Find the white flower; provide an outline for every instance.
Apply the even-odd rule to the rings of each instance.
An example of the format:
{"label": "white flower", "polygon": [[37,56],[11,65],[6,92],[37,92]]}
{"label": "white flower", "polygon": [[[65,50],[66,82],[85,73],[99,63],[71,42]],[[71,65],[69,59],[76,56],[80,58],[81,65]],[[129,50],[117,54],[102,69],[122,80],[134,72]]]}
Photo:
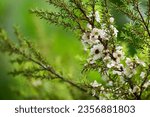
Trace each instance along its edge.
{"label": "white flower", "polygon": [[144,78],[146,74],[144,73],[146,72],[141,72],[140,77],[143,78]]}
{"label": "white flower", "polygon": [[110,27],[113,31],[113,34],[116,38],[118,34],[118,31],[112,24]]}
{"label": "white flower", "polygon": [[111,81],[109,81],[108,84],[109,86],[113,86],[113,82]]}
{"label": "white flower", "polygon": [[96,41],[100,42],[99,38],[100,39],[104,40],[108,40],[108,37],[106,31],[101,29],[95,28],[94,27],[90,34],[90,38],[92,42],[93,40],[94,44]]}
{"label": "white flower", "polygon": [[98,45],[94,45],[92,49],[91,47],[91,51],[90,54],[93,55],[93,59],[96,60],[102,57],[103,56],[102,52],[104,48],[105,47],[101,44],[96,44]]}
{"label": "white flower", "polygon": [[108,68],[111,68],[115,66],[116,64],[116,62],[112,60],[113,61],[110,61],[107,65]]}
{"label": "white flower", "polygon": [[139,92],[140,90],[141,89],[137,86],[134,86],[133,91],[133,93]]}
{"label": "white flower", "polygon": [[90,85],[94,88],[101,86],[101,84],[99,84],[95,79],[94,82],[90,83]]}
{"label": "white flower", "polygon": [[93,42],[97,40],[98,40],[98,39],[100,35],[100,30],[97,28],[93,28],[93,29],[90,34],[90,38]]}
{"label": "white flower", "polygon": [[113,53],[113,57],[116,58],[117,62],[118,62],[123,59],[124,59],[124,52],[121,50],[115,50],[117,51]]}
{"label": "white flower", "polygon": [[130,58],[126,58],[126,61],[125,62],[127,65],[128,66],[131,68],[133,67],[133,63],[131,59]]}
{"label": "white flower", "polygon": [[140,65],[143,65],[141,66],[146,67],[146,63],[142,61],[141,60]]}
{"label": "white flower", "polygon": [[146,82],[143,86],[145,88],[149,87],[150,85],[150,80]]}
{"label": "white flower", "polygon": [[98,72],[101,73],[101,68],[100,69],[99,67]]}
{"label": "white flower", "polygon": [[97,10],[95,13],[95,20],[99,23],[100,22],[100,18],[99,13]]}
{"label": "white flower", "polygon": [[88,44],[92,45],[93,43],[90,39],[90,34],[88,33],[84,33],[82,37],[82,41],[84,44]]}
{"label": "white flower", "polygon": [[92,28],[91,24],[88,23],[87,26],[87,28],[91,30]]}
{"label": "white flower", "polygon": [[102,40],[108,40],[109,39],[107,34],[105,30],[101,30],[99,31],[100,37]]}
{"label": "white flower", "polygon": [[86,60],[88,61],[87,62],[91,64],[94,64],[95,62],[96,61],[91,58],[90,58]]}
{"label": "white flower", "polygon": [[121,74],[122,76],[122,72],[120,71],[113,70],[113,74],[116,74],[120,76]]}
{"label": "white flower", "polygon": [[122,50],[124,48],[122,46],[118,46],[117,45],[116,50]]}
{"label": "white flower", "polygon": [[103,61],[106,61],[104,62],[109,61],[111,60],[111,59],[108,48],[107,50],[104,50],[103,53],[105,55],[103,59]]}
{"label": "white flower", "polygon": [[83,40],[89,40],[89,34],[88,33],[84,33],[82,37]]}
{"label": "white flower", "polygon": [[118,46],[117,45],[116,50],[113,54],[113,57],[117,59],[115,60],[118,62],[121,62],[119,61],[124,59],[124,52],[122,50],[122,46]]}
{"label": "white flower", "polygon": [[123,64],[121,64],[117,63],[116,66],[116,68],[122,71],[124,67]]}
{"label": "white flower", "polygon": [[114,22],[114,18],[112,16],[110,19],[111,24],[112,23]]}
{"label": "white flower", "polygon": [[132,89],[131,88],[128,90],[131,94],[132,93]]}
{"label": "white flower", "polygon": [[95,96],[96,95],[96,91],[94,90],[92,90],[92,96]]}
{"label": "white flower", "polygon": [[114,36],[117,37],[118,33],[118,31],[115,27],[114,29]]}
{"label": "white flower", "polygon": [[102,91],[106,90],[105,89],[102,85],[101,90]]}

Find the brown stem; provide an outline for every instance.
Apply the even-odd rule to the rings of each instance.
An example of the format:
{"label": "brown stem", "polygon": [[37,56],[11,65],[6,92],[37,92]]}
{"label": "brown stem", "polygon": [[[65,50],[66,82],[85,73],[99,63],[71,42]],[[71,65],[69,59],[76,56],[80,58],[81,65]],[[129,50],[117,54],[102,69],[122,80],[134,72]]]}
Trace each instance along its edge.
{"label": "brown stem", "polygon": [[137,10],[137,11],[139,14],[141,18],[143,25],[143,26],[146,30],[150,38],[150,33],[149,28],[145,20],[144,19],[144,18],[139,8],[138,0],[135,2],[135,6]]}

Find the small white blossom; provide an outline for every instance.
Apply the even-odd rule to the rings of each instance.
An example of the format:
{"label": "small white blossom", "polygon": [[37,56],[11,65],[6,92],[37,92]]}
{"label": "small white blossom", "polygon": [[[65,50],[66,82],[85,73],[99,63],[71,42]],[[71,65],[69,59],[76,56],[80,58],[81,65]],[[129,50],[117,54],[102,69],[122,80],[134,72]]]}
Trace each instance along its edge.
{"label": "small white blossom", "polygon": [[113,61],[110,61],[107,65],[108,68],[111,68],[115,66],[116,64],[116,62],[112,60]]}
{"label": "small white blossom", "polygon": [[130,87],[128,91],[131,93],[132,93],[132,89]]}
{"label": "small white blossom", "polygon": [[140,90],[141,89],[137,86],[134,86],[133,91],[133,93],[139,92]]}
{"label": "small white blossom", "polygon": [[124,59],[124,52],[121,50],[115,50],[117,51],[113,53],[113,57],[116,58],[117,63],[118,62],[123,59]]}
{"label": "small white blossom", "polygon": [[123,64],[118,63],[117,65],[116,63],[116,68],[122,71],[124,67]]}
{"label": "small white blossom", "polygon": [[91,53],[89,54],[93,55],[93,59],[95,60],[99,59],[103,56],[102,52],[104,48],[105,47],[101,44],[96,44],[98,45],[94,45],[92,49],[91,47]]}
{"label": "small white blossom", "polygon": [[140,77],[143,78],[144,78],[146,74],[144,73],[146,72],[141,72]]}
{"label": "small white blossom", "polygon": [[116,74],[120,76],[121,74],[122,76],[122,72],[120,71],[113,70],[113,74]]}
{"label": "small white blossom", "polygon": [[114,18],[112,16],[110,19],[111,24],[112,23],[114,22]]}
{"label": "small white blossom", "polygon": [[116,38],[118,34],[118,31],[112,24],[110,27],[113,31],[113,34]]}
{"label": "small white blossom", "polygon": [[87,40],[88,39],[92,40],[90,41],[94,43],[100,42],[100,38],[102,40],[108,40],[109,39],[107,34],[105,30],[100,29],[96,28],[93,28],[90,34],[91,35],[84,35],[83,38]]}
{"label": "small white blossom", "polygon": [[98,11],[96,11],[95,14],[95,19],[99,24],[100,20],[100,16]]}
{"label": "small white blossom", "polygon": [[92,96],[95,96],[96,95],[96,91],[94,90],[92,90]]}
{"label": "small white blossom", "polygon": [[103,61],[105,61],[106,62],[111,60],[110,53],[109,55],[109,50],[107,49],[108,50],[104,50],[103,53],[105,55],[103,59]]}
{"label": "small white blossom", "polygon": [[146,63],[142,61],[141,61],[140,65],[143,65],[141,66],[146,67]]}
{"label": "small white blossom", "polygon": [[94,64],[95,62],[96,61],[91,58],[90,58],[86,60],[88,61],[87,62],[90,64]]}
{"label": "small white blossom", "polygon": [[113,82],[111,81],[109,81],[108,84],[109,86],[113,86]]}
{"label": "small white blossom", "polygon": [[102,91],[106,90],[105,89],[102,85],[101,90]]}
{"label": "small white blossom", "polygon": [[90,83],[90,85],[94,88],[101,86],[101,84],[99,84],[95,79],[94,82]]}
{"label": "small white blossom", "polygon": [[82,36],[82,42],[83,44],[87,44],[92,45],[93,43],[90,39],[90,34],[88,33],[84,33]]}
{"label": "small white blossom", "polygon": [[124,48],[122,46],[118,46],[117,45],[116,50],[122,50]]}
{"label": "small white blossom", "polygon": [[84,33],[82,36],[82,40],[85,42],[91,41],[89,39],[89,34],[88,33]]}
{"label": "small white blossom", "polygon": [[92,25],[88,23],[87,26],[87,28],[91,30],[92,29]]}
{"label": "small white blossom", "polygon": [[105,30],[99,30],[99,35],[102,40],[108,40],[107,34]]}
{"label": "small white blossom", "polygon": [[125,64],[126,63],[128,67],[133,68],[133,63],[131,59],[130,58],[126,58]]}
{"label": "small white blossom", "polygon": [[97,28],[93,28],[93,29],[90,34],[90,40],[93,41],[94,44],[96,41],[100,41],[98,39],[100,35],[100,30]]}
{"label": "small white blossom", "polygon": [[143,86],[145,88],[149,87],[150,85],[150,80],[146,82]]}
{"label": "small white blossom", "polygon": [[102,30],[97,28],[93,28],[92,32],[91,30],[90,39],[93,41],[97,41],[95,40],[99,41],[99,38],[103,40],[108,40],[107,35],[105,31],[106,30]]}
{"label": "small white blossom", "polygon": [[101,68],[99,68],[98,70],[99,74],[101,72]]}

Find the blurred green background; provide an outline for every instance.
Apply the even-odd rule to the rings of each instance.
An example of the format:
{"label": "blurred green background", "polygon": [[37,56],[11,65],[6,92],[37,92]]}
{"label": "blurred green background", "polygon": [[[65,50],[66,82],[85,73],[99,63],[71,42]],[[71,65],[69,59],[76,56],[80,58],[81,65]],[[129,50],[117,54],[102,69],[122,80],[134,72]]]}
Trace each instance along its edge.
{"label": "blurred green background", "polygon": [[[79,60],[78,56],[83,54],[82,47],[80,42],[73,33],[64,31],[64,29],[57,27],[53,25],[48,25],[48,23],[29,13],[29,9],[38,7],[39,8],[55,10],[55,9],[48,5],[49,4],[42,0],[0,0],[0,27],[6,29],[11,39],[15,38],[13,31],[13,25],[19,25],[21,30],[26,37],[34,42],[34,43],[51,64],[59,71],[63,71],[63,73],[68,75],[68,77],[73,77],[79,80],[82,78],[80,73],[82,66]],[[9,61],[10,56],[0,53],[0,99],[92,99],[92,97],[87,96],[87,95],[71,86],[60,81],[56,80],[52,82],[47,80],[24,79],[21,75],[15,78],[7,74],[13,67]]]}
{"label": "blurred green background", "polygon": [[[63,74],[67,74],[68,77],[72,77],[76,80],[82,80],[83,76],[82,77],[81,71],[83,66],[80,60],[80,56],[84,54],[81,44],[79,40],[72,32],[66,31],[62,28],[53,25],[49,25],[46,21],[40,19],[32,14],[29,13],[29,9],[34,8],[39,8],[55,10],[54,8],[48,5],[49,4],[42,0],[0,0],[0,27],[5,29],[8,33],[11,38],[15,38],[13,31],[13,25],[19,25],[21,30],[25,36],[29,39],[34,42],[34,43],[51,64],[59,71],[63,71]],[[84,93],[73,87],[67,84],[57,80],[52,81],[44,80],[27,79],[20,76],[14,78],[7,73],[14,67],[9,63],[10,56],[0,53],[0,99],[94,99],[88,96]],[[127,18],[118,12],[114,10],[112,14],[115,17],[118,29],[122,28],[123,24],[127,22]],[[96,79],[97,74],[91,73],[88,77],[90,82]]]}

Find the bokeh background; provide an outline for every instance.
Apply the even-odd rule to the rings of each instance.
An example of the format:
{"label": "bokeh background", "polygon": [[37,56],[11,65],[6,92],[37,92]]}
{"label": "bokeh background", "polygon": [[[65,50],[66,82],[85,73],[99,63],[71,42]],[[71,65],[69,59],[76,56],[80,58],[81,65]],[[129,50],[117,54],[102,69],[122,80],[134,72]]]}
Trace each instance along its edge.
{"label": "bokeh background", "polygon": [[[62,71],[70,77],[74,76],[78,79],[81,78],[81,72],[82,66],[79,60],[79,56],[83,54],[82,47],[80,42],[72,32],[66,32],[63,28],[57,27],[53,25],[50,25],[44,21],[33,15],[29,13],[29,9],[34,8],[41,8],[45,9],[56,10],[54,8],[49,6],[45,1],[41,0],[0,0],[0,27],[5,29],[11,39],[15,38],[13,31],[13,25],[19,25],[21,30],[26,37],[33,42],[42,53],[47,59],[58,71]],[[86,94],[74,88],[69,85],[57,80],[52,81],[44,80],[26,79],[21,76],[15,77],[8,75],[8,73],[13,67],[10,62],[10,56],[0,52],[0,99],[91,99],[91,97],[86,96]]]}
{"label": "bokeh background", "polygon": [[[83,56],[84,53],[80,42],[73,32],[65,31],[63,28],[52,25],[50,25],[45,21],[40,19],[32,14],[29,13],[29,9],[34,8],[41,8],[51,10],[56,10],[43,0],[0,0],[0,27],[5,29],[8,33],[11,38],[15,38],[13,31],[13,25],[19,25],[21,30],[26,37],[33,42],[42,53],[47,59],[58,71],[62,71],[70,77],[72,77],[76,80],[82,80],[83,76],[82,77],[81,71],[83,66],[79,56]],[[57,80],[51,81],[47,80],[43,80],[27,79],[21,76],[15,77],[8,75],[8,73],[13,67],[9,61],[11,57],[3,53],[0,53],[0,99],[93,99],[77,89],[67,84]],[[112,13],[116,20],[117,29],[121,29],[124,23],[125,23],[129,20],[120,13],[115,11]],[[93,72],[88,75],[89,81],[92,81],[97,78],[97,74]]]}

